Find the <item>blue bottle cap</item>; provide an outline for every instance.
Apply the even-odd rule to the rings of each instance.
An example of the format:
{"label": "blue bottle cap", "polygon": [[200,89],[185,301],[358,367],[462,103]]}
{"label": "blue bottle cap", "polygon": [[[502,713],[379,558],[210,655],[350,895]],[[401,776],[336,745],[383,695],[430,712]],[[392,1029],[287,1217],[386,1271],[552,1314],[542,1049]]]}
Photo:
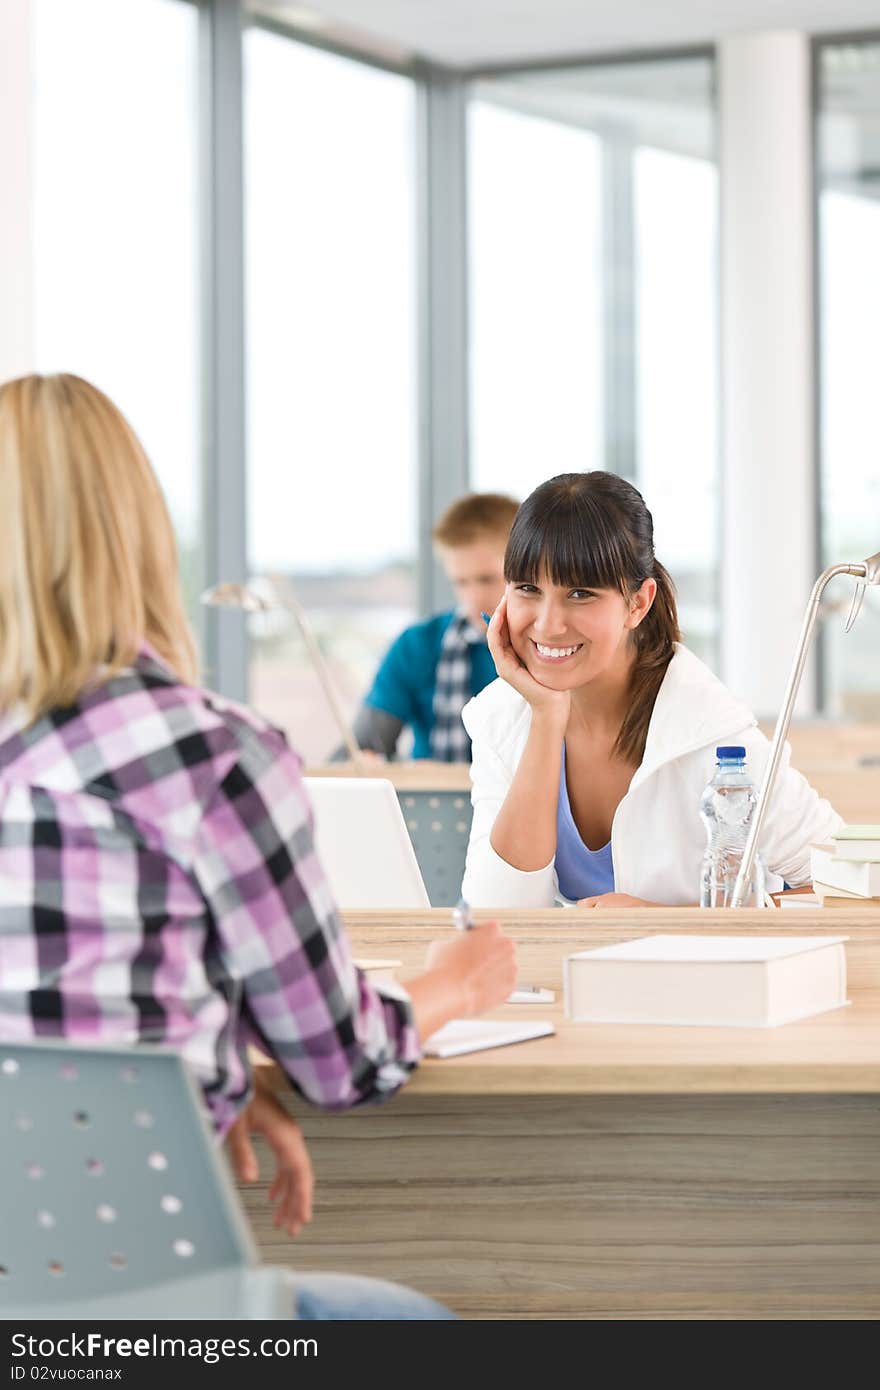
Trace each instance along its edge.
{"label": "blue bottle cap", "polygon": [[718,760],[744,760],[746,756],[746,750],[744,746],[720,746],[716,748],[716,756]]}

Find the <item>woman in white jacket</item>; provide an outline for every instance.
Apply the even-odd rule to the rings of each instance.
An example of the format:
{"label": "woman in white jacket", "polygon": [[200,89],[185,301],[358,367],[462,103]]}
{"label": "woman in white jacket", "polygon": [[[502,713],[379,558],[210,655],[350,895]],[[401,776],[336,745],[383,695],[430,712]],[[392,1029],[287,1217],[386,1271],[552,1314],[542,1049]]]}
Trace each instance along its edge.
{"label": "woman in white jacket", "polygon": [[[488,639],[499,677],[465,707],[462,718],[472,741],[473,821],[462,892],[470,904],[494,908],[551,906],[559,897],[588,906],[696,904],[705,835],[699,813],[700,794],[714,772],[716,745],[742,745],[756,783],[762,778],[769,745],[752,715],[681,642],[672,581],[654,555],[652,518],[638,490],[617,475],[596,471],[561,475],[543,484],[521,505],[505,555],[506,591],[489,624]],[[834,834],[842,820],[789,765],[787,748],[760,844],[771,890],[810,881],[809,846]]]}

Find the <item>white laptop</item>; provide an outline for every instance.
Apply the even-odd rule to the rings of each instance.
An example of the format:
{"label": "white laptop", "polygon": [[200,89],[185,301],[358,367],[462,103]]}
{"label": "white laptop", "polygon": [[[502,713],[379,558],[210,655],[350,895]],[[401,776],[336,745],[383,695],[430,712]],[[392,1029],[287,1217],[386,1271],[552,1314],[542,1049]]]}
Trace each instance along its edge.
{"label": "white laptop", "polygon": [[429,908],[429,899],[395,790],[387,779],[326,777],[305,777],[304,783],[314,810],[316,849],[337,903],[342,910]]}

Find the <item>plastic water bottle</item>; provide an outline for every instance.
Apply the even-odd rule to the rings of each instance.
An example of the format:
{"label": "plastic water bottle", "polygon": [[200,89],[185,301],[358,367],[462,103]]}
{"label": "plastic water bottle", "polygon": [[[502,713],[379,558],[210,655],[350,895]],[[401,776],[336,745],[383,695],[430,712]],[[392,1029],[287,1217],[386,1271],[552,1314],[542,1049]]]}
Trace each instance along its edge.
{"label": "plastic water bottle", "polygon": [[[700,890],[700,907],[726,907],[730,904],[757,799],[756,790],[745,763],[746,749],[741,746],[721,746],[716,749],[717,770],[701,796],[700,812],[707,834],[707,845],[702,864]],[[756,851],[751,874],[741,905],[745,907],[764,907],[765,875],[760,855]]]}

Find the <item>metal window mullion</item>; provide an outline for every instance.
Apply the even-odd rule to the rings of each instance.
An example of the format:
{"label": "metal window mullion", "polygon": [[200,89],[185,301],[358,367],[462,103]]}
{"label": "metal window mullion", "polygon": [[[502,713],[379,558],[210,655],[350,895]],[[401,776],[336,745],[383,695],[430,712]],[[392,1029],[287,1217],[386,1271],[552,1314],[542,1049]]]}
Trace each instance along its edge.
{"label": "metal window mullion", "polygon": [[603,420],[605,469],[633,481],[637,479],[636,348],[636,281],[634,211],[634,152],[632,142],[627,135],[615,132],[601,134],[602,241],[601,246],[602,278],[601,286],[603,338]]}
{"label": "metal window mullion", "polygon": [[433,556],[430,532],[439,513],[469,487],[468,352],[466,181],[466,85],[457,77],[430,67],[421,67],[417,75],[417,201],[419,392],[419,503],[417,573],[419,611],[425,615],[449,601],[449,586]]}
{"label": "metal window mullion", "polygon": [[[202,300],[202,486],[205,578],[209,585],[224,580],[245,582],[247,572],[245,445],[242,22],[240,0],[200,0],[201,270]],[[248,687],[248,643],[244,615],[210,609],[205,612],[205,681],[231,699],[246,700]]]}

